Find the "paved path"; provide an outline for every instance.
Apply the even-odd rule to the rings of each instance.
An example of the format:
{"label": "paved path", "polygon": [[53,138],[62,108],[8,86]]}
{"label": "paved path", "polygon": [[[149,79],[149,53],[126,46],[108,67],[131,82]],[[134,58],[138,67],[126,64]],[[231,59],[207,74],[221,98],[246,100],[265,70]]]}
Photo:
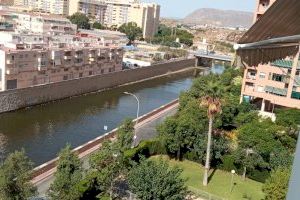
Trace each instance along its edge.
{"label": "paved path", "polygon": [[[178,104],[168,108],[148,118],[148,119],[137,124],[137,134],[138,142],[152,138],[156,136],[157,135],[156,126],[162,122],[166,117],[174,115],[177,112]],[[55,171],[50,171],[46,178],[43,179],[35,184],[37,186],[38,190],[39,197],[45,197],[45,195],[50,185],[53,181],[54,180],[53,173]],[[81,157],[83,164],[84,169],[88,169],[90,167],[89,166],[88,162],[90,153],[86,155],[84,155]],[[94,151],[96,150],[90,150],[92,151],[90,152]]]}

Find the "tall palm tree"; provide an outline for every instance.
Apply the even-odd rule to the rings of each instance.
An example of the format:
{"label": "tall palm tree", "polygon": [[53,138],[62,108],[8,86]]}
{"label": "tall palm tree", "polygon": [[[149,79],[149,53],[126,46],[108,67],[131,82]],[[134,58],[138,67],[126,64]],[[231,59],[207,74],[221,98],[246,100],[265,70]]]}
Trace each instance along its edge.
{"label": "tall palm tree", "polygon": [[221,98],[223,94],[224,90],[224,89],[220,82],[215,80],[210,80],[207,84],[203,89],[203,91],[202,91],[204,95],[200,100],[200,105],[201,107],[205,106],[207,109],[207,115],[209,120],[209,124],[207,142],[206,160],[205,165],[205,170],[203,180],[203,185],[207,187],[208,181],[208,174],[210,167],[210,159],[211,143],[212,135],[213,121],[216,115],[221,112]]}

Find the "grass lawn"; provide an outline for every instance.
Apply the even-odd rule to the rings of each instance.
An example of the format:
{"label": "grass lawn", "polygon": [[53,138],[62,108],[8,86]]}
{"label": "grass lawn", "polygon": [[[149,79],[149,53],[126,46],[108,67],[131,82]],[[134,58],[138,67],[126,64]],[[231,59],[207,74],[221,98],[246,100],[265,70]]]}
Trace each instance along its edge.
{"label": "grass lawn", "polygon": [[[234,178],[234,186],[232,192],[230,192],[231,180],[231,173],[219,170],[215,170],[212,175],[207,187],[203,187],[202,183],[204,168],[197,163],[191,161],[185,160],[180,162],[173,159],[171,160],[166,156],[155,156],[149,159],[157,160],[161,157],[165,160],[168,160],[171,166],[178,166],[183,169],[183,177],[188,179],[186,183],[190,190],[196,193],[201,193],[201,191],[198,192],[199,189],[221,197],[225,198],[229,200],[260,200],[264,198],[264,195],[261,188],[263,184],[252,180],[247,179],[246,181],[242,181],[242,177],[235,175]],[[246,195],[249,198],[245,198]]]}

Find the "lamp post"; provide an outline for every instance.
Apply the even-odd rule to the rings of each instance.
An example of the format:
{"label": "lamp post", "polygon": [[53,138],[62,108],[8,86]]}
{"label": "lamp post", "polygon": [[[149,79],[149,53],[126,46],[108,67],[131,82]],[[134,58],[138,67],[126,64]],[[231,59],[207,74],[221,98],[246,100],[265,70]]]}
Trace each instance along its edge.
{"label": "lamp post", "polygon": [[235,171],[236,170],[231,170],[231,176],[232,174],[231,178],[231,182],[230,193],[232,192],[233,188],[233,182]]}
{"label": "lamp post", "polygon": [[[128,92],[124,92],[124,94],[130,95],[134,97],[136,99],[137,103],[137,109],[136,118],[135,127],[136,127],[138,123],[139,113],[140,106],[140,102],[138,98],[135,94]],[[135,129],[134,133],[133,142],[133,146],[135,146],[136,141],[137,137],[137,133]]]}

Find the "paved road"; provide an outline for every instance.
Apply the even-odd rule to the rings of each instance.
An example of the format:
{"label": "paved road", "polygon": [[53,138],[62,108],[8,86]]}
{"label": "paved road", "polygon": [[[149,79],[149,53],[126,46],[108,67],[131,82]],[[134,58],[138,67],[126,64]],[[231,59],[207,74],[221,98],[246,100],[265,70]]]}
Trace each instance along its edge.
{"label": "paved road", "polygon": [[[141,123],[137,125],[137,141],[140,142],[140,141],[150,139],[156,136],[157,134],[156,128],[158,124],[160,124],[166,117],[174,115],[177,111],[177,106],[174,106],[165,111],[164,111],[153,116],[144,122],[141,122]],[[54,178],[53,176],[49,176],[49,177],[45,179],[41,182],[37,183],[37,185],[39,197],[45,197],[45,195],[51,183],[53,182]],[[88,169],[89,168],[89,164],[88,163],[89,157],[87,156],[82,158],[83,165],[84,169]]]}

